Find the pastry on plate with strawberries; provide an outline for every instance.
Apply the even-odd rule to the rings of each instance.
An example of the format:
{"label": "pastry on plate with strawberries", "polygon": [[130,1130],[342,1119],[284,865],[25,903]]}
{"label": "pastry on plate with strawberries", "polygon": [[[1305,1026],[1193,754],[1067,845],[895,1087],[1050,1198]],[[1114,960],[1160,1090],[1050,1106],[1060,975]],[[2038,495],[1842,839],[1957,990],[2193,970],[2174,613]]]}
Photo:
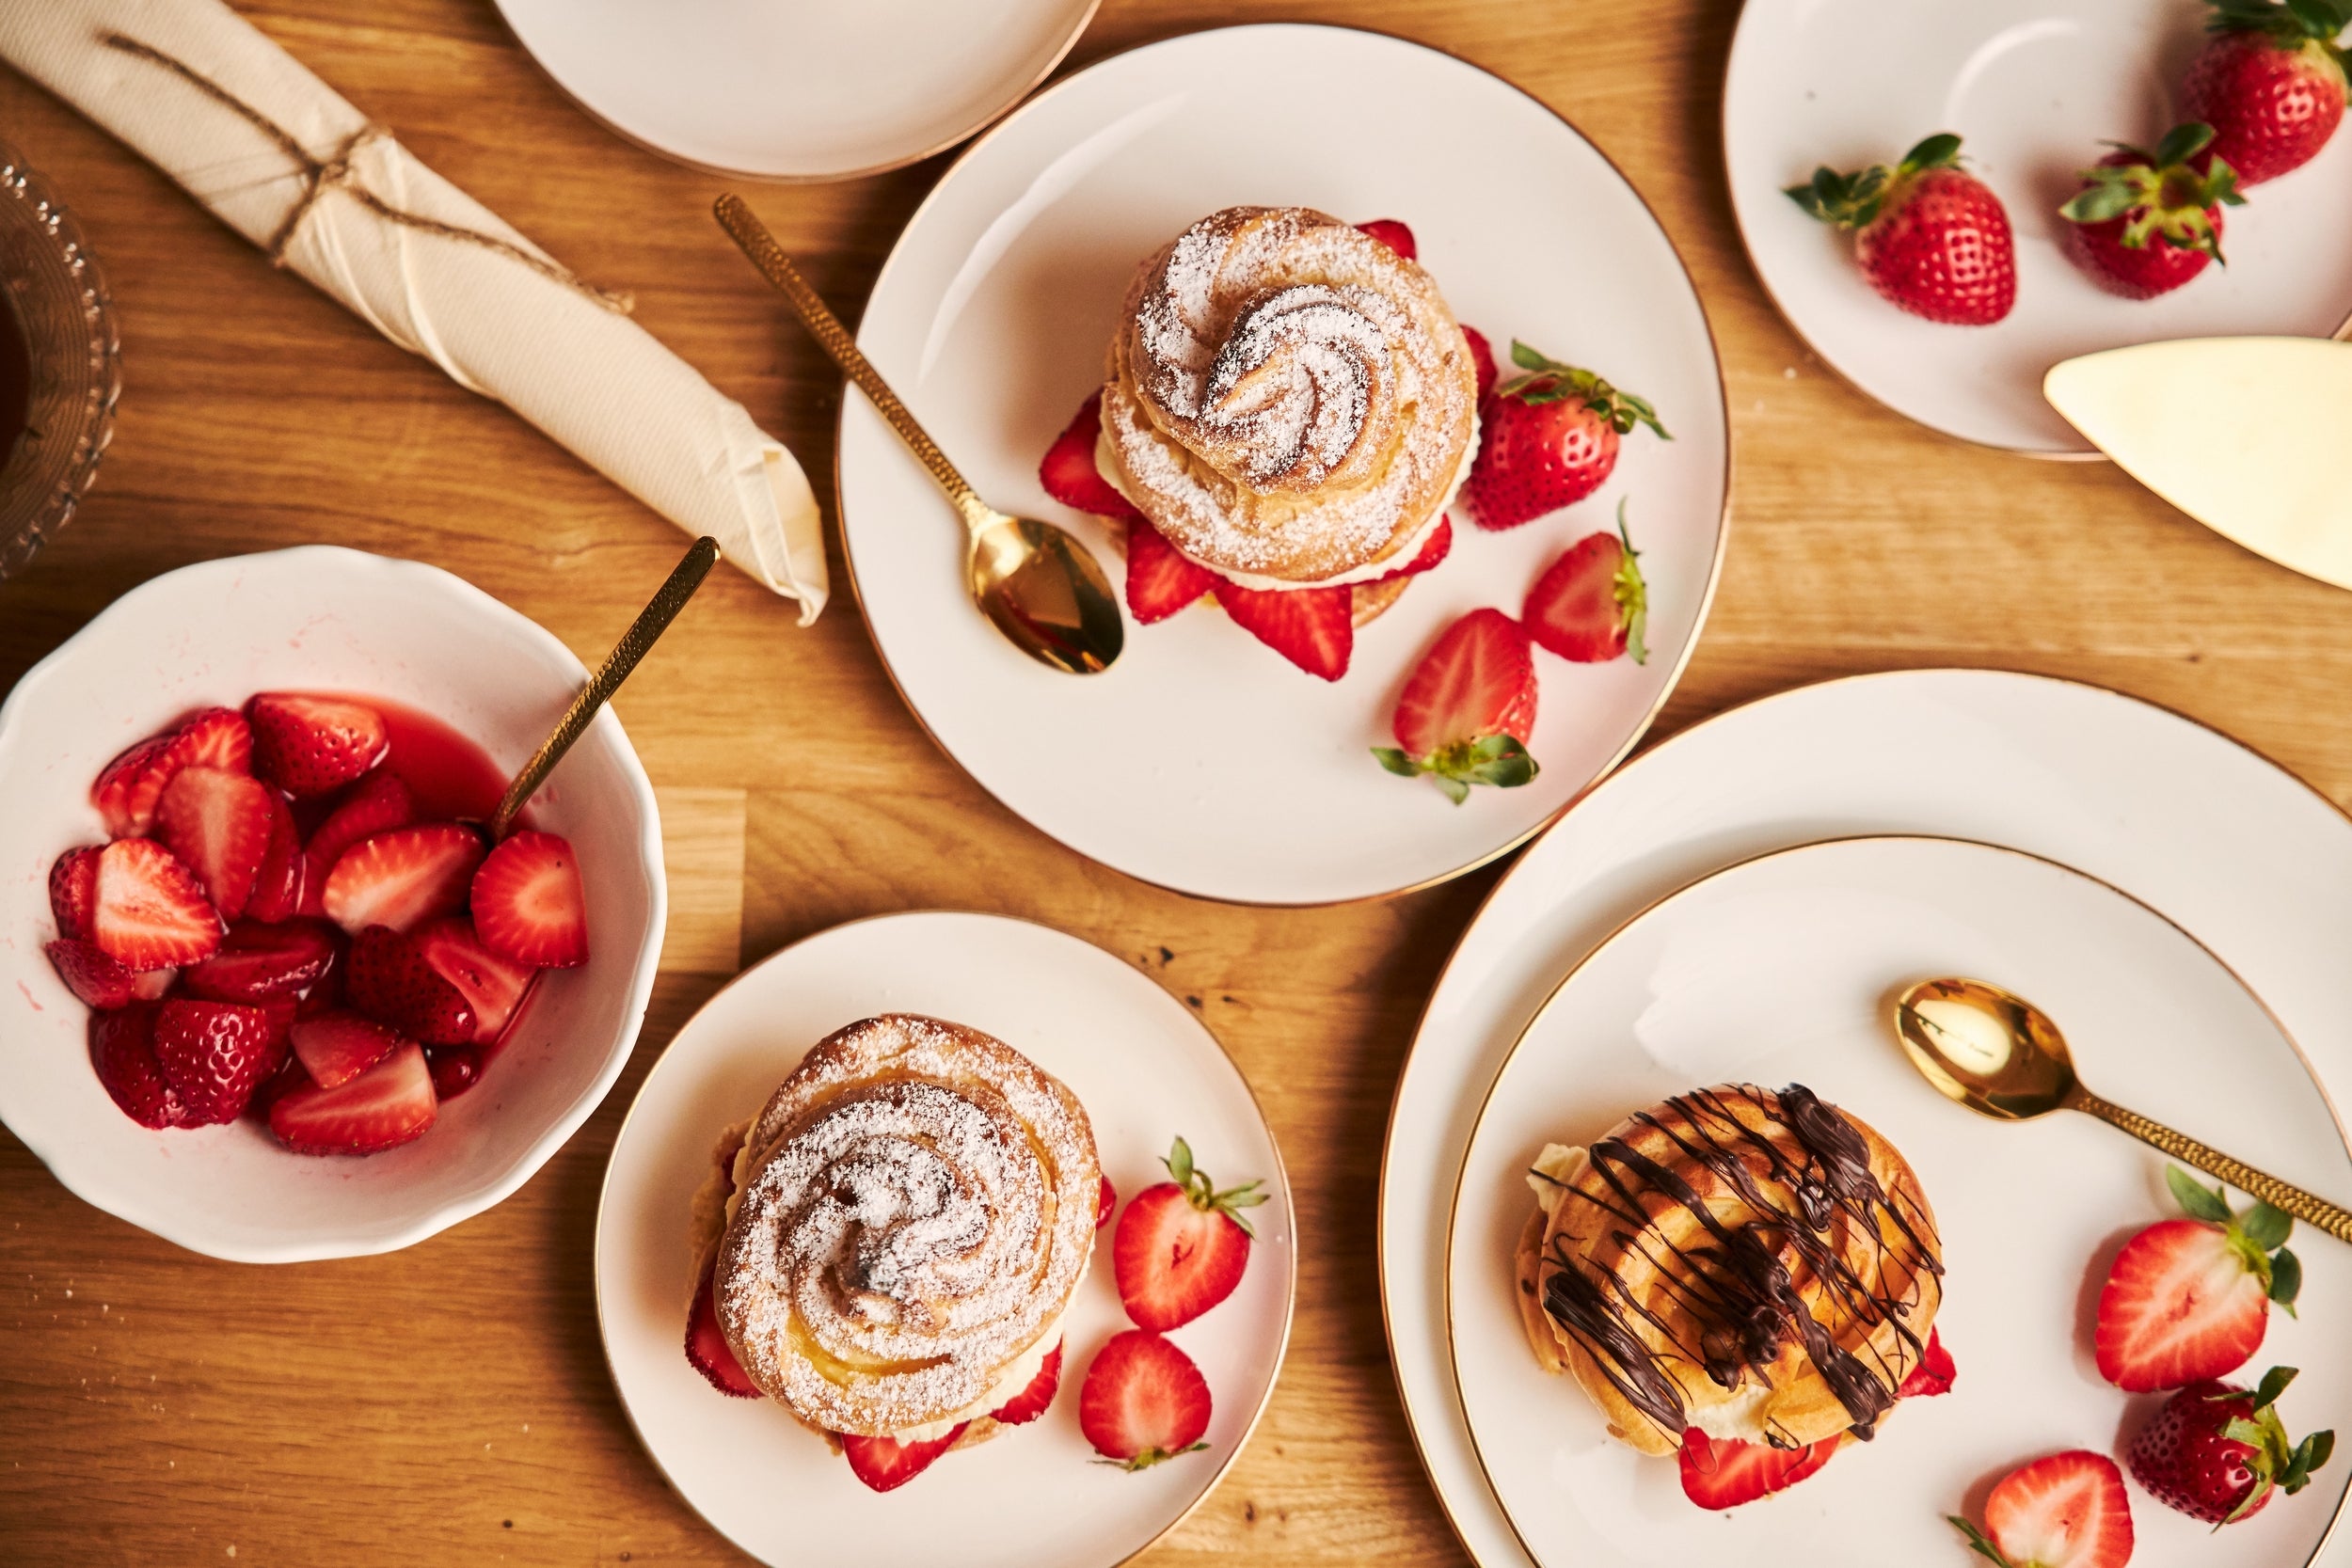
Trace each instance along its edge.
{"label": "pastry on plate with strawberries", "polygon": [[1817,1471],[1846,1439],[1869,1440],[1899,1398],[1947,1388],[1952,1366],[1933,1336],[1944,1275],[1936,1224],[1915,1171],[1882,1135],[1797,1084],[1777,1091],[1732,1084],[1681,1094],[1630,1116],[1587,1148],[1546,1147],[1530,1176],[1539,1199],[1517,1247],[1517,1298],[1537,1362],[1573,1379],[1603,1415],[1612,1434],[1646,1455],[1678,1454],[1685,1492],[1704,1507],[1731,1507]]}
{"label": "pastry on plate with strawberries", "polygon": [[819,1042],[751,1118],[723,1134],[691,1215],[696,1281],[685,1342],[689,1358],[723,1393],[770,1397],[838,1447],[862,1482],[881,1492],[903,1484],[942,1455],[1042,1415],[1059,1382],[1062,1320],[1089,1265],[1104,1186],[1089,1121],[1073,1092],[1006,1044],[965,1025],[909,1015],[885,1015],[852,1023]]}

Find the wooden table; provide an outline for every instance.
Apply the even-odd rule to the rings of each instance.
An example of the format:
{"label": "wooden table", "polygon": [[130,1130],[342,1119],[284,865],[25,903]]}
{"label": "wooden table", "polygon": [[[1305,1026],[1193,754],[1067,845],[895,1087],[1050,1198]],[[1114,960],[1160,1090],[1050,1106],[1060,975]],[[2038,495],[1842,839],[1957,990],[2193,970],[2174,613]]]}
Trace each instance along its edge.
{"label": "wooden table", "polygon": [[[487,1214],[396,1256],[283,1268],[229,1266],[178,1250],[71,1198],[15,1140],[0,1135],[0,1552],[6,1562],[723,1562],[741,1559],[667,1489],[626,1423],[604,1366],[589,1264],[597,1187],[619,1117],[674,1029],[738,966],[845,919],[903,908],[970,907],[1043,920],[1128,957],[1198,1006],[1257,1087],[1287,1152],[1308,1252],[1290,1362],[1257,1438],[1209,1501],[1144,1561],[1390,1564],[1462,1560],[1415,1457],[1388,1366],[1375,1277],[1374,1190],[1391,1091],[1427,990],[1495,872],[1384,904],[1284,913],[1193,903],[1093,866],[1014,819],[930,746],[898,704],[846,597],[813,629],[744,578],[723,571],[635,679],[621,706],[669,816],[679,918],[641,1049],[608,1103],[522,1192]],[[1958,446],[1883,411],[1822,370],[1768,306],[1739,245],[1719,174],[1717,94],[1737,8],[1732,0],[1505,6],[1461,0],[1108,0],[1073,60],[1232,21],[1292,19],[1351,23],[1424,40],[1509,77],[1575,119],[1650,199],[1690,263],[1720,340],[1737,438],[1735,527],[1713,619],[1659,733],[1776,689],[1851,672],[1942,663],[2025,668],[2115,686],[2218,724],[2352,804],[2352,600],[2239,552],[2102,466],[2041,464]],[[217,225],[157,173],[25,82],[0,70],[0,126],[70,195],[110,274],[123,325],[126,386],[115,446],[83,515],[0,598],[0,689],[134,584],[189,561],[325,540],[440,563],[527,612],[591,659],[609,645],[680,546],[675,531],[516,420],[403,354]],[[484,0],[253,0],[253,20],[437,166],[591,279],[635,292],[638,318],[793,446],[828,496],[838,382],[706,215],[723,182],[634,150],[592,124],[537,72]],[[849,316],[943,162],[836,186],[754,189],[753,201]]]}

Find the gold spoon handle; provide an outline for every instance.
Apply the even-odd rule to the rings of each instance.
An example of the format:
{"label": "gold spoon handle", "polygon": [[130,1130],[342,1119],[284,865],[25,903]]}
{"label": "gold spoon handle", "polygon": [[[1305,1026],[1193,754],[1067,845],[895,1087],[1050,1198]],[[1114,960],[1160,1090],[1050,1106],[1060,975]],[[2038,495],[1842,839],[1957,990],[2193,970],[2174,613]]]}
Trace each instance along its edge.
{"label": "gold spoon handle", "polygon": [[492,842],[502,841],[515,818],[696,591],[719,557],[718,542],[707,536],[697,539],[559,721],[552,733],[515,778],[489,822]]}
{"label": "gold spoon handle", "polygon": [[2079,1088],[2066,1100],[2070,1107],[2090,1114],[2158,1149],[2342,1240],[2352,1243],[2352,1212],[2236,1160],[2164,1125],[2108,1101],[2088,1090]]}
{"label": "gold spoon handle", "polygon": [[752,262],[786,299],[804,326],[850,379],[864,391],[974,528],[993,520],[993,514],[882,377],[843,325],[741,198],[730,192],[720,197],[713,205],[718,221]]}

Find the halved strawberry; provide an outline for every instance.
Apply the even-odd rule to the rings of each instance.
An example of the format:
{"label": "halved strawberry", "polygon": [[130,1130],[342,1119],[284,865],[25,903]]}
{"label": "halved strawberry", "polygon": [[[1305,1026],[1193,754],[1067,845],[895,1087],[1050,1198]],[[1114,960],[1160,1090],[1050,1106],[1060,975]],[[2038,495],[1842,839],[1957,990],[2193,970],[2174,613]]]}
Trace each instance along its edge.
{"label": "halved strawberry", "polygon": [[1918,1397],[1933,1397],[1948,1393],[1956,1381],[1956,1365],[1948,1351],[1942,1345],[1939,1329],[1932,1329],[1921,1360],[1906,1377],[1898,1389],[1898,1400]]}
{"label": "halved strawberry", "polygon": [[1400,220],[1383,218],[1371,220],[1356,225],[1359,230],[1382,243],[1398,255],[1408,261],[1417,260],[1417,243],[1411,230]]}
{"label": "halved strawberry", "polygon": [[1450,553],[1454,539],[1450,518],[1441,516],[1415,556],[1404,565],[1376,578],[1372,582],[1383,582],[1427,572],[1442,562]]}
{"label": "halved strawberry", "polygon": [[1482,408],[1493,391],[1499,378],[1497,364],[1489,341],[1475,328],[1463,325],[1461,328],[1470,351],[1476,376],[1477,397]]}
{"label": "halved strawberry", "polygon": [[1131,1319],[1145,1329],[1168,1330],[1194,1320],[1232,1294],[1245,1271],[1254,1233],[1240,1212],[1268,1200],[1258,1180],[1220,1192],[1195,1164],[1187,1143],[1179,1137],[1165,1163],[1173,1180],[1149,1187],[1130,1200],[1119,1220],[1113,1242],[1114,1270],[1120,1295]]}
{"label": "halved strawberry", "polygon": [[299,1059],[289,1050],[278,1071],[257,1086],[246,1106],[246,1117],[266,1125],[270,1112],[277,1101],[295,1088],[310,1084],[310,1079]]}
{"label": "halved strawberry", "polygon": [[894,1437],[834,1433],[855,1477],[875,1492],[889,1492],[914,1479],[952,1448],[965,1431],[969,1423],[961,1423],[937,1437],[906,1444]]}
{"label": "halved strawberry", "polygon": [[346,967],[346,992],[353,1007],[425,1044],[453,1045],[471,1042],[478,1029],[472,1008],[459,990],[437,973],[406,937],[382,926],[363,929],[353,942]]}
{"label": "halved strawberry", "polygon": [[113,837],[142,835],[152,829],[158,798],[174,774],[184,766],[206,766],[237,772],[250,771],[251,734],[243,717],[229,708],[201,709],[172,731],[137,743],[114,758],[100,773],[92,787],[92,798]]}
{"label": "halved strawberry", "polygon": [[479,1083],[484,1068],[482,1052],[474,1046],[431,1046],[425,1051],[428,1068],[435,1092],[440,1101],[445,1102],[461,1095]]}
{"label": "halved strawberry", "polygon": [[172,737],[178,755],[178,765],[209,767],[237,772],[251,772],[254,737],[245,716],[233,708],[215,707],[203,709],[184,720]]}
{"label": "halved strawberry", "polygon": [[501,1037],[539,971],[493,951],[481,940],[471,921],[459,914],[428,923],[409,934],[412,942],[426,963],[463,995],[476,1017],[476,1044],[493,1044]]}
{"label": "halved strawberry", "polygon": [[1333,682],[1344,675],[1351,660],[1354,630],[1352,590],[1347,586],[1266,591],[1246,589],[1223,580],[1215,585],[1217,601],[1236,624],[1307,673]]}
{"label": "halved strawberry", "polygon": [[1140,515],[1100,473],[1095,455],[1100,434],[1100,390],[1088,397],[1068,427],[1054,441],[1041,464],[1040,476],[1042,486],[1053,499],[1069,507],[1099,515],[1133,519]]}
{"label": "halved strawberry", "polygon": [[1038,1371],[1021,1391],[990,1413],[993,1419],[1004,1424],[1023,1424],[1036,1419],[1046,1412],[1057,1393],[1063,1354],[1063,1344],[1058,1340],[1045,1356]]}
{"label": "halved strawberry", "polygon": [[415,820],[415,806],[410,791],[397,774],[380,769],[365,776],[343,794],[329,813],[311,832],[304,849],[311,899],[322,899],[326,877],[348,848],[377,833],[410,826]]}
{"label": "halved strawberry", "polygon": [[211,955],[220,945],[222,924],[191,872],[160,845],[147,839],[124,838],[109,845],[100,853],[90,924],[91,941],[130,970],[143,971],[192,963]]}
{"label": "halved strawberry", "polygon": [[51,906],[59,937],[87,942],[91,938],[101,846],[70,848],[53,866],[48,884]]}
{"label": "halved strawberry", "polygon": [[1139,515],[1128,519],[1126,540],[1125,597],[1128,609],[1140,624],[1155,624],[1191,606],[1213,589],[1224,593],[1226,585],[1214,572],[1184,556]]}
{"label": "halved strawberry", "polygon": [[1564,658],[1581,662],[1602,662],[1629,653],[1636,664],[1645,663],[1646,585],[1627,529],[1625,501],[1619,501],[1617,534],[1593,533],[1577,542],[1544,572],[1528,594],[1523,612],[1529,633],[1537,644]]}
{"label": "halved strawberry", "polygon": [[698,1286],[691,1304],[685,1337],[685,1355],[690,1364],[721,1393],[737,1398],[760,1398],[763,1392],[742,1370],[723,1334],[717,1317],[711,1275],[707,1271]]}
{"label": "halved strawberry", "polygon": [[1838,1449],[1843,1436],[1834,1436],[1802,1449],[1786,1449],[1733,1439],[1711,1439],[1695,1426],[1684,1431],[1678,1461],[1681,1484],[1687,1497],[1701,1508],[1719,1511],[1729,1509],[1784,1490],[1818,1472]]}
{"label": "halved strawberry", "polygon": [[1494,609],[1479,609],[1460,618],[1440,636],[1409,676],[1400,695],[1392,727],[1397,748],[1375,748],[1373,754],[1388,770],[1409,778],[1428,773],[1457,805],[1467,799],[1473,784],[1513,788],[1532,781],[1540,770],[1525,748],[1536,717],[1537,687],[1528,634],[1518,623]]}
{"label": "halved strawberry", "polygon": [[122,1010],[93,1012],[88,1024],[93,1067],[102,1085],[119,1108],[136,1123],[154,1130],[197,1124],[164,1075],[152,1048],[153,1006],[134,1006]]}
{"label": "halved strawberry", "polygon": [[234,921],[245,911],[272,835],[274,790],[248,774],[205,766],[187,766],[175,773],[159,797],[156,813],[157,838],[196,875],[209,900],[225,920]]}
{"label": "halved strawberry", "polygon": [[296,1021],[291,1030],[292,1048],[310,1080],[324,1090],[338,1087],[389,1055],[403,1041],[396,1031],[353,1011],[330,1011]]}
{"label": "halved strawberry", "polygon": [[255,771],[299,799],[325,794],[364,774],[383,758],[389,736],[382,715],[367,705],[342,699],[301,693],[271,692],[258,694],[247,702],[245,714],[251,726]]}
{"label": "halved strawberry", "polygon": [[1209,1447],[1202,1439],[1213,1411],[1210,1391],[1197,1366],[1180,1348],[1155,1332],[1137,1329],[1116,1334],[1097,1354],[1088,1370],[1080,1393],[1079,1418],[1082,1433],[1099,1454],[1131,1472]]}
{"label": "halved strawberry", "polygon": [[142,981],[153,974],[168,976],[173,971],[133,972],[92,943],[72,938],[60,938],[45,944],[43,950],[61,979],[79,1000],[94,1009],[117,1009],[142,999]]}
{"label": "halved strawberry", "polygon": [[414,1042],[403,1041],[389,1055],[357,1077],[329,1090],[310,1083],[286,1092],[270,1107],[271,1131],[294,1152],[314,1155],[370,1154],[411,1141],[431,1128],[437,1115],[437,1102],[422,1052]]}
{"label": "halved strawberry", "polygon": [[2224,1196],[2174,1166],[2167,1169],[2170,1189],[2192,1218],[2164,1221],[2135,1235],[2119,1253],[2100,1294],[2096,1314],[2095,1349],[2101,1375],[2127,1391],[2144,1392],[2221,1376],[2249,1360],[2262,1344],[2272,1301],[2291,1311],[2302,1279],[2299,1259],[2282,1246],[2293,1227],[2290,1215],[2261,1203],[2241,1216],[2233,1213]]}
{"label": "halved strawberry", "polygon": [[496,953],[537,968],[567,968],[586,963],[589,954],[587,923],[578,862],[567,840],[551,833],[525,831],[513,833],[493,849],[471,878],[470,902],[473,924],[483,942]]}
{"label": "halved strawberry", "polygon": [[165,1077],[187,1108],[192,1124],[216,1124],[233,1120],[244,1109],[255,1088],[279,1067],[285,1044],[278,1022],[261,1006],[183,999],[163,1002],[155,1015],[152,1048]]}
{"label": "halved strawberry", "polygon": [[392,830],[364,839],[343,853],[327,875],[321,900],[325,914],[351,933],[378,926],[404,932],[428,920],[457,911],[466,906],[469,888],[485,857],[483,840],[473,829],[450,822]]}
{"label": "halved strawberry", "polygon": [[1983,1531],[1960,1515],[1947,1516],[1975,1551],[2004,1568],[2122,1568],[2133,1552],[2134,1529],[2122,1473],[2110,1458],[2087,1450],[2072,1450],[2039,1459],[2005,1476],[1986,1497]]}
{"label": "halved strawberry", "polygon": [[1117,1191],[1107,1177],[1102,1177],[1100,1180],[1095,1226],[1098,1230],[1110,1220],[1117,1203]]}
{"label": "halved strawberry", "polygon": [[183,983],[189,995],[204,999],[252,1004],[277,998],[298,998],[329,975],[346,944],[340,930],[322,922],[300,920],[269,925],[248,920],[230,927],[215,955],[187,969]]}
{"label": "halved strawberry", "polygon": [[270,816],[269,835],[245,911],[247,917],[264,923],[283,922],[301,911],[307,880],[305,860],[299,832],[284,796],[273,788],[266,791]]}

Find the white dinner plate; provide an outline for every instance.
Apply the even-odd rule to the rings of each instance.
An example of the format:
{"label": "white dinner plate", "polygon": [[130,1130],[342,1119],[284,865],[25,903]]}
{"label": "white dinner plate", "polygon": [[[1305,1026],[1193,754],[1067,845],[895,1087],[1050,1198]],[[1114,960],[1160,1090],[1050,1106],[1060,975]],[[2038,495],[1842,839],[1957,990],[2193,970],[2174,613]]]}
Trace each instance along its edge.
{"label": "white dinner plate", "polygon": [[[1393,38],[1323,26],[1263,25],[1192,34],[1109,58],[1057,84],[1008,119],[950,170],[906,228],[874,288],[859,343],[979,491],[1002,508],[1070,523],[1120,579],[1122,570],[1098,524],[1048,499],[1037,475],[1045,450],[1104,377],[1104,354],[1134,267],[1194,220],[1233,203],[1307,204],[1352,220],[1403,219],[1458,316],[1505,350],[1515,335],[1653,400],[1675,440],[1629,436],[1616,475],[1586,503],[1504,533],[1457,527],[1454,555],[1358,635],[1352,670],[1337,684],[1305,674],[1207,606],[1127,632],[1125,651],[1107,673],[1073,679],[1018,654],[972,609],[962,582],[963,529],[929,477],[861,397],[844,401],[838,481],[847,559],[882,658],[920,722],[984,787],[1050,836],[1128,875],[1198,895],[1254,903],[1310,904],[1387,895],[1457,874],[1518,843],[1627,752],[1667,695],[1704,617],[1722,547],[1727,453],[1722,388],[1706,319],[1676,252],[1640,198],[1594,147],[1535,99],[1465,62]],[[1577,537],[1606,528],[1624,497],[1650,592],[1649,662],[1572,665],[1539,652],[1538,780],[1454,806],[1428,782],[1391,777],[1375,763],[1403,678],[1444,626],[1479,605],[1517,613],[1539,570]]]}
{"label": "white dinner plate", "polygon": [[[2058,208],[2075,190],[2074,174],[2118,139],[2149,148],[2175,121],[2174,89],[2203,35],[2204,0],[1746,0],[1735,37],[1723,100],[1724,149],[1734,214],[1764,285],[1794,327],[1831,366],[1870,396],[1915,420],[1973,442],[2042,455],[2096,455],[2041,396],[2043,372],[2061,358],[2146,341],[2227,335],[2330,336],[2352,310],[2352,135],[2339,135],[2312,164],[2249,192],[2249,205],[2226,211],[2224,247],[2230,262],[2153,301],[2127,301],[2099,290],[2058,249]],[[1871,292],[1852,262],[1851,238],[1808,216],[1782,193],[1824,164],[1844,171],[1896,159],[1935,131],[1960,133],[1969,166],[2004,201],[2017,237],[2019,293],[2011,316],[1984,329],[1939,325],[1899,311]]]}
{"label": "white dinner plate", "polygon": [[[648,1076],[620,1132],[602,1190],[595,1247],[599,1326],[623,1404],[655,1461],[685,1499],[741,1549],[769,1565],[850,1562],[894,1568],[951,1560],[961,1568],[1110,1568],[1161,1537],[1206,1496],[1244,1445],[1270,1396],[1288,1335],[1296,1275],[1293,1212],[1278,1149],[1248,1087],[1213,1036],[1186,1007],[1124,961],[1076,939],[1025,922],[974,913],[925,912],[877,917],[833,928],[779,952],[730,983],[684,1026]],[[1067,1084],[1088,1109],[1104,1172],[1124,1199],[1167,1176],[1159,1161],[1180,1134],[1222,1186],[1263,1178],[1270,1201],[1250,1212],[1258,1239],[1236,1293],[1170,1336],[1200,1366],[1214,1398],[1207,1450],[1135,1473],[1095,1463],[1077,1423],[1077,1389],[1097,1348],[1128,1324],[1111,1275],[1108,1227],[1067,1318],[1061,1390],[1045,1417],[977,1448],[949,1453],[898,1490],[878,1495],[855,1481],[843,1459],[776,1403],[719,1395],[683,1357],[692,1261],[688,1210],[722,1130],[754,1113],[812,1044],[845,1024],[888,1010],[915,1012],[962,1022],[1001,1038]]]}
{"label": "white dinner plate", "polygon": [[1446,1342],[1442,1260],[1457,1178],[1480,1104],[1510,1048],[1559,980],[1614,929],[1667,893],[1725,866],[1781,847],[1856,834],[1927,833],[2007,845],[2060,862],[2110,883],[2172,918],[2233,969],[2274,1013],[2341,1102],[2352,1083],[2352,1016],[2343,1006],[2344,955],[2352,949],[2352,818],[2285,770],[2214,731],[2170,712],[2095,687],[2011,673],[1941,669],[1857,676],[1771,696],[1685,730],[1608,778],[1510,868],[1467,931],[1436,987],[1396,1090],[1382,1166],[1379,1238],[1384,1312],[1404,1404],[1441,1503],[1480,1568],[1527,1568],[1531,1561],[1485,1481],[1470,1440]]}
{"label": "white dinner plate", "polygon": [[516,37],[562,89],[613,131],[653,150],[711,171],[773,180],[838,180],[896,167],[945,150],[992,121],[1050,73],[1083,31],[1100,0],[721,0],[651,6],[641,0],[497,0]]}
{"label": "white dinner plate", "polygon": [[[2112,1451],[2163,1399],[2125,1396],[2100,1377],[2079,1303],[2122,1235],[2179,1212],[2166,1191],[2164,1156],[2083,1114],[2002,1125],[1950,1103],[1914,1069],[1892,1034],[1892,999],[1911,982],[1944,974],[1986,978],[2039,1004],[2060,1026],[2088,1085],[2325,1196],[2352,1200],[2352,1149],[2293,1043],[2235,975],[2169,921],[2100,881],[2018,851],[1944,838],[1868,837],[1789,848],[1717,873],[1649,909],[1578,964],[1532,1023],[1493,1085],[1460,1175],[1448,1256],[1449,1340],[1474,1446],[1520,1539],[1543,1568],[1602,1562],[1659,1568],[1725,1555],[1758,1568],[1858,1568],[1961,1559],[1964,1545],[1948,1522],[1981,1481],[2059,1448]],[[1534,1203],[1525,1173],[1546,1142],[1586,1146],[1629,1114],[1673,1095],[1721,1083],[1803,1084],[1886,1136],[1916,1171],[1940,1233],[1946,1273],[1935,1328],[1959,1367],[1950,1394],[1909,1402],[1798,1487],[1720,1514],[1688,1501],[1673,1461],[1648,1459],[1607,1434],[1601,1414],[1572,1381],[1538,1370],[1516,1303],[1514,1249]],[[2305,1317],[2275,1313],[2245,1384],[2274,1363],[2302,1371],[2280,1409],[2296,1432],[2352,1425],[2352,1249],[2305,1232]],[[2228,1533],[2235,1568],[2303,1568],[2339,1511],[2346,1472],[2338,1466]],[[2213,1561],[2212,1530],[2131,1486],[2136,1568],[2191,1568]]]}

